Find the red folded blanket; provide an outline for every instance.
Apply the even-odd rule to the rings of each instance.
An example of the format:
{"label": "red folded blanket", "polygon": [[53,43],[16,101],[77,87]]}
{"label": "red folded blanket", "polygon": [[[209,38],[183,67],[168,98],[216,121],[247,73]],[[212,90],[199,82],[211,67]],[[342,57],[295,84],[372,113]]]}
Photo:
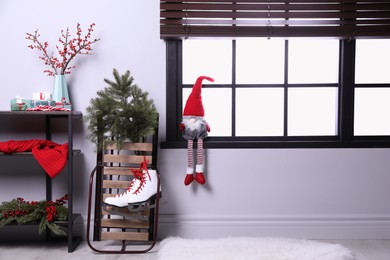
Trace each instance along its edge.
{"label": "red folded blanket", "polygon": [[0,142],[0,152],[8,153],[27,152],[32,152],[33,155],[38,162],[50,177],[53,178],[57,175],[63,170],[66,165],[68,156],[68,144],[66,143],[61,145],[53,142],[49,140],[25,140],[17,141],[11,140],[6,142]]}

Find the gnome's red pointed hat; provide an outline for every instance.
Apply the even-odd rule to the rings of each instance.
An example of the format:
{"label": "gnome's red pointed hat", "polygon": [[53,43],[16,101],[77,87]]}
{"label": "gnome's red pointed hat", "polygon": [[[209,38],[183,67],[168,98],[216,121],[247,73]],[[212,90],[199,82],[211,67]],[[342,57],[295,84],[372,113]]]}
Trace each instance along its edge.
{"label": "gnome's red pointed hat", "polygon": [[193,86],[192,91],[188,98],[184,109],[183,116],[199,116],[203,117],[204,115],[204,110],[203,106],[201,93],[202,87],[202,81],[205,79],[211,82],[214,82],[214,79],[206,76],[199,76]]}

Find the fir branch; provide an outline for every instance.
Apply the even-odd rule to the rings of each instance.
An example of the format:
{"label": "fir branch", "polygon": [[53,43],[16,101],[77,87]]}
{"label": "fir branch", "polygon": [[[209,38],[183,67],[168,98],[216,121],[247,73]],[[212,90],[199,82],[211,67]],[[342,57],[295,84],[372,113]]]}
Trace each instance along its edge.
{"label": "fir branch", "polygon": [[46,218],[42,218],[39,225],[39,234],[40,234],[46,230],[46,227],[48,222]]}
{"label": "fir branch", "polygon": [[3,217],[0,221],[0,228],[8,224],[12,223],[15,219],[14,217],[10,217],[5,219]]}
{"label": "fir branch", "polygon": [[55,223],[46,222],[46,225],[55,235],[64,236],[66,235],[66,232],[63,230],[62,230],[60,226],[53,224]]}
{"label": "fir branch", "polygon": [[102,90],[97,91],[97,97],[90,100],[90,104],[86,109],[86,118],[89,122],[88,126],[89,134],[88,136],[89,140],[96,144],[97,150],[101,150],[103,142],[115,142],[119,148],[125,140],[129,140],[134,142],[138,142],[144,137],[153,133],[157,123],[158,114],[152,99],[148,99],[148,93],[143,91],[135,84],[133,84],[134,78],[131,76],[130,71],[127,71],[121,76],[115,68],[113,74],[114,80],[104,78],[104,82],[109,85]]}

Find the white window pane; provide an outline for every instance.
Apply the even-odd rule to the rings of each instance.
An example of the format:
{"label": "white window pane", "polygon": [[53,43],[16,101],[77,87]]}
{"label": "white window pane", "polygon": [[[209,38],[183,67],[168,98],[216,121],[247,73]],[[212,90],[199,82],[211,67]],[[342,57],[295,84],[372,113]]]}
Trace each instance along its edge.
{"label": "white window pane", "polygon": [[354,135],[390,135],[390,89],[384,88],[355,88],[355,104],[354,127]]}
{"label": "white window pane", "polygon": [[306,135],[310,136],[323,135],[337,135],[337,88],[293,88],[288,90],[288,136],[299,136]]}
{"label": "white window pane", "polygon": [[265,88],[257,89],[247,88],[243,89],[241,88],[236,90],[236,136],[283,136],[283,118],[284,112],[283,108],[284,92],[282,88]]}
{"label": "white window pane", "polygon": [[371,39],[369,40],[356,40],[356,46],[355,83],[390,83],[390,74],[389,70],[390,60],[390,40],[386,39]]}
{"label": "white window pane", "polygon": [[339,40],[294,40],[289,40],[289,60],[288,83],[338,83]]}
{"label": "white window pane", "polygon": [[[205,112],[205,120],[209,123],[211,130],[209,133],[209,136],[231,136],[232,122],[232,98],[231,89],[221,88],[203,88],[202,91],[202,100]],[[185,104],[192,90],[191,88],[184,88],[183,91],[183,109],[184,111]]]}
{"label": "white window pane", "polygon": [[183,40],[183,84],[193,84],[199,76],[204,75],[214,78],[216,84],[231,84],[232,74],[231,76],[232,66],[232,40]]}
{"label": "white window pane", "polygon": [[278,39],[238,39],[236,42],[236,83],[241,84],[276,84],[284,82],[284,49],[285,41]]}

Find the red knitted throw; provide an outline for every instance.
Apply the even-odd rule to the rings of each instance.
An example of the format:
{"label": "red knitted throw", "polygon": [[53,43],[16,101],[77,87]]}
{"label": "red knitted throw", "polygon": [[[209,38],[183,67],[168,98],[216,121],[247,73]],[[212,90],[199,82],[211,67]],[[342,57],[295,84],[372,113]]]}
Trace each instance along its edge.
{"label": "red knitted throw", "polygon": [[9,154],[19,152],[31,152],[37,161],[51,178],[53,178],[61,172],[64,168],[66,166],[68,154],[68,144],[66,143],[62,145],[53,142],[49,140],[23,140],[17,141],[11,140],[6,142],[0,142],[0,152],[9,153]]}

